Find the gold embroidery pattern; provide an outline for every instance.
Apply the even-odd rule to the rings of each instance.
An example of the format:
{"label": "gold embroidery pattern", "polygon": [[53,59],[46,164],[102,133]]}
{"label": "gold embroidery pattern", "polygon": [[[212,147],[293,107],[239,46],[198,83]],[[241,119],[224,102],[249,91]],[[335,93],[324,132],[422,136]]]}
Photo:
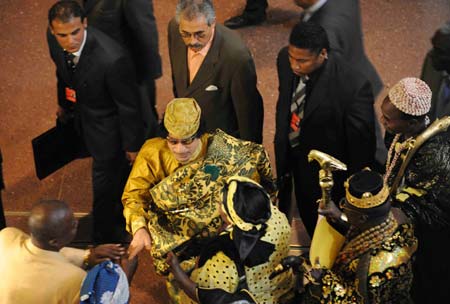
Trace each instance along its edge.
{"label": "gold embroidery pattern", "polygon": [[[263,146],[255,143],[236,139],[217,129],[209,141],[207,153],[204,158],[180,168],[172,174],[164,179],[149,191],[153,200],[152,212],[158,216],[149,216],[148,228],[152,237],[152,248],[151,252],[157,272],[163,273],[168,269],[164,259],[165,254],[188,241],[194,237],[203,238],[216,235],[222,224],[219,214],[219,207],[223,199],[222,190],[227,179],[231,176],[237,175],[249,177],[257,182],[274,183],[270,162]],[[273,189],[266,189],[273,196]]]}

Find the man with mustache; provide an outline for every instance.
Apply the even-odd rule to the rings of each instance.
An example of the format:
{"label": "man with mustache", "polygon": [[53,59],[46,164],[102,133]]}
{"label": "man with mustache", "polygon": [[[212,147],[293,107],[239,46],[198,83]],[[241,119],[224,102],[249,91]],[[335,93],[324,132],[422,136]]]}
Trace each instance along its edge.
{"label": "man with mustache", "polygon": [[256,70],[251,53],[237,34],[221,25],[217,24],[213,5],[210,0],[180,0],[177,6],[176,17],[169,23],[168,34],[169,55],[171,64],[174,96],[177,98],[186,97],[194,98],[200,106],[204,115],[207,133],[218,128],[235,137],[259,143],[262,142],[263,108],[262,98],[257,88]]}
{"label": "man with mustache", "polygon": [[135,78],[135,71],[130,57],[114,40],[102,32],[88,25],[84,11],[76,1],[59,1],[50,8],[48,15],[49,28],[57,43],[49,42],[50,55],[56,66],[58,101],[57,117],[62,123],[72,120],[89,153],[93,157],[92,170],[93,198],[93,238],[95,243],[120,242],[127,238],[120,199],[130,168],[143,142],[143,126],[140,114],[140,97]]}

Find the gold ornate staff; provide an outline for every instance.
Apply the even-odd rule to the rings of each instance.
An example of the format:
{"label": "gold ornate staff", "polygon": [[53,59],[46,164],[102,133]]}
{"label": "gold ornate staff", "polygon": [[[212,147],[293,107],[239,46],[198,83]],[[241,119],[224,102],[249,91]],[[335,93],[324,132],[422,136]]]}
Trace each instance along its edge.
{"label": "gold ornate staff", "polygon": [[[326,219],[319,215],[318,220],[311,243],[310,252],[310,260],[312,265],[315,266],[319,260],[320,264],[317,267],[331,268],[337,255],[345,240],[345,237],[333,228],[326,220]],[[321,168],[319,172],[319,183],[322,190],[322,197],[318,200],[320,208],[325,208],[331,199],[331,191],[334,184],[332,172],[340,170],[343,171],[347,170],[347,166],[337,159],[323,152],[316,150],[311,150],[308,155],[308,161],[311,162],[314,160],[318,162]]]}

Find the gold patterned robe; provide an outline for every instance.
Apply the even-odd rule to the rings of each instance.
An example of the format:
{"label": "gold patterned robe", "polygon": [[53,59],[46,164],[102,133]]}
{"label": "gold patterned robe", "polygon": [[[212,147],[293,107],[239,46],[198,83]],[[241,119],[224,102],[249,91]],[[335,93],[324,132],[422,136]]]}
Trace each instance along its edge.
{"label": "gold patterned robe", "polygon": [[166,140],[161,138],[150,139],[142,147],[137,157],[124,190],[122,199],[127,230],[133,234],[140,228],[147,226],[152,239],[152,246],[151,253],[157,272],[163,275],[169,267],[165,262],[165,255],[170,251],[175,249],[191,240],[205,238],[217,235],[218,231],[222,224],[219,214],[219,207],[222,202],[223,196],[222,190],[227,178],[236,175],[246,176],[263,185],[272,198],[276,196],[272,171],[267,153],[263,146],[252,142],[237,139],[217,129],[213,134],[205,134],[201,137],[202,145],[202,150],[198,158],[186,165],[179,164],[167,146]]}
{"label": "gold patterned robe", "polygon": [[[413,226],[409,223],[403,223],[377,247],[367,249],[359,253],[357,249],[349,250],[351,256],[342,255],[336,262],[331,270],[326,270],[317,285],[308,284],[304,304],[328,304],[341,303],[364,304],[383,304],[387,303],[404,304],[411,304],[410,290],[413,276],[412,269],[412,257],[416,250],[418,244],[414,234]],[[367,266],[360,265],[364,259],[367,254]],[[345,245],[341,252],[348,249]]]}

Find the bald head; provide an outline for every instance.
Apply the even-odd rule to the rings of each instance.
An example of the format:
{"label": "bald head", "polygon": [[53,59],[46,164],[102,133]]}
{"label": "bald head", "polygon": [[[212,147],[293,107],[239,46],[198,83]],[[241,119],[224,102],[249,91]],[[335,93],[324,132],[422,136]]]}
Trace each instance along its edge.
{"label": "bald head", "polygon": [[76,222],[74,218],[73,213],[69,207],[65,202],[57,200],[44,200],[37,203],[32,207],[28,223],[33,243],[38,247],[48,250],[58,250],[72,241],[76,232]]}

